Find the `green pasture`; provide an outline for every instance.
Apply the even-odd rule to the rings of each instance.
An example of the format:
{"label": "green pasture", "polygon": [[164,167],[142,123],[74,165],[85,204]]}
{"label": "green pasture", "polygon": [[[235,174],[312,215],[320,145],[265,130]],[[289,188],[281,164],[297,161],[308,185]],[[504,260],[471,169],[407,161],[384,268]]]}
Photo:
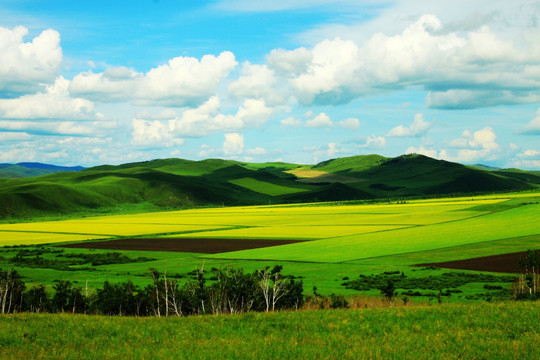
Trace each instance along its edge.
{"label": "green pasture", "polygon": [[540,234],[540,229],[538,221],[540,214],[540,204],[530,204],[508,210],[460,220],[373,233],[339,237],[311,242],[293,244],[265,249],[257,249],[214,255],[212,257],[221,257],[241,259],[263,259],[297,261],[343,262],[359,259],[392,255],[403,253],[423,251],[515,237]]}
{"label": "green pasture", "polygon": [[[47,267],[15,266],[27,284],[45,284],[50,288],[58,280],[71,280],[78,286],[101,287],[104,281],[132,281],[142,287],[149,283],[148,269],[153,267],[179,277],[180,282],[190,281],[188,273],[203,266],[211,277],[211,269],[227,266],[238,267],[250,272],[269,266],[282,265],[285,273],[298,276],[303,280],[306,293],[311,293],[314,285],[322,295],[334,293],[353,295],[360,292],[342,287],[343,279],[392,271],[404,272],[409,277],[437,276],[453,270],[425,270],[411,265],[423,263],[439,262],[538,249],[540,242],[540,228],[538,224],[540,213],[540,194],[530,192],[476,197],[419,200],[402,203],[356,204],[337,203],[325,204],[208,208],[163,212],[103,216],[69,220],[10,224],[0,224],[0,244],[25,246],[29,249],[49,249],[54,245],[75,241],[98,239],[108,236],[115,238],[138,236],[147,237],[188,237],[243,238],[307,239],[312,241],[287,245],[210,255],[191,253],[137,251],[119,251],[130,257],[147,257],[155,260],[144,262],[92,266],[88,264],[62,269]],[[112,252],[109,250],[64,249],[63,254],[45,253],[41,255],[44,259],[65,261],[65,254],[87,254]],[[0,251],[0,268],[5,269],[14,265],[11,261],[23,247],[2,247]],[[483,283],[462,287],[463,293],[449,298],[445,302],[462,301],[466,296],[482,292]],[[369,295],[378,295],[379,291],[371,290],[363,293]]]}
{"label": "green pasture", "polygon": [[228,182],[262,194],[273,196],[278,196],[297,193],[302,192],[310,190],[305,187],[303,188],[299,186],[297,187],[280,185],[258,180],[253,178],[245,177],[238,179],[231,180]]}
{"label": "green pasture", "polygon": [[174,358],[205,359],[213,358],[228,359],[469,359],[519,359],[528,360],[538,359],[538,345],[540,341],[540,306],[532,302],[517,303],[511,303],[428,306],[270,313],[250,313],[241,315],[199,316],[184,318],[140,318],[93,316],[58,314],[18,314],[0,317],[0,358],[5,359],[170,359]]}

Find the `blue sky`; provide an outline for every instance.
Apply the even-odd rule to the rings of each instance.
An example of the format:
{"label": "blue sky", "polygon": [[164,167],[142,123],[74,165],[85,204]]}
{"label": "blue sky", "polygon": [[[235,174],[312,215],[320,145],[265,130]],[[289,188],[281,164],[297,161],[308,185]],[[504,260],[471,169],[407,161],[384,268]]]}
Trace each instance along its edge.
{"label": "blue sky", "polygon": [[215,157],[257,162],[275,161],[314,163],[336,157],[376,153],[389,157],[413,152],[460,163],[540,169],[540,3],[536,1],[454,1],[450,3],[415,0],[378,1],[328,0],[293,0],[283,1],[241,0],[39,1],[5,0],[0,3],[0,162],[36,161],[66,165],[116,164],[160,158],[177,157],[197,160]]}

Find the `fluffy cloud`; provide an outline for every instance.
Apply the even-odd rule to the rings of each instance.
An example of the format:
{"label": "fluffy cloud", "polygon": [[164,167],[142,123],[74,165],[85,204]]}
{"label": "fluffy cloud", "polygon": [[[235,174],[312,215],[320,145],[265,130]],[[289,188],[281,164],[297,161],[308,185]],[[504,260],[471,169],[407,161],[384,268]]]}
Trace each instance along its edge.
{"label": "fluffy cloud", "polygon": [[140,85],[143,75],[125,67],[115,67],[106,69],[103,73],[84,72],[79,74],[74,77],[70,85],[70,90],[73,94],[97,101],[109,102],[110,101],[123,101],[130,100],[134,95],[135,89]]}
{"label": "fluffy cloud", "polygon": [[311,119],[307,120],[305,124],[306,127],[316,128],[325,127],[331,127],[333,124],[329,117],[326,113],[320,113],[320,114]]}
{"label": "fluffy cloud", "polygon": [[62,77],[58,77],[54,84],[46,87],[45,91],[35,94],[27,95],[14,99],[0,99],[0,118],[7,119],[80,119],[85,120],[98,118],[102,116],[94,111],[94,104],[86,99],[70,97],[69,90],[69,81]]}
{"label": "fluffy cloud", "polygon": [[132,122],[133,131],[132,136],[132,144],[144,147],[163,147],[178,146],[183,144],[184,140],[179,138],[174,138],[171,130],[168,125],[158,120],[150,121],[142,119],[133,119]]}
{"label": "fluffy cloud", "polygon": [[267,56],[267,61],[271,68],[286,74],[295,75],[302,73],[306,71],[310,62],[312,61],[313,57],[312,53],[307,49],[303,47],[294,50],[274,49]]}
{"label": "fluffy cloud", "polygon": [[296,95],[303,104],[337,104],[349,102],[353,97],[351,88],[355,87],[354,83],[359,80],[357,74],[360,64],[360,52],[358,47],[353,41],[344,41],[340,39],[326,40],[316,45],[312,51],[312,59],[304,72],[295,77],[290,80],[291,85],[295,91]]}
{"label": "fluffy cloud", "polygon": [[17,148],[15,149],[11,149],[7,151],[0,151],[0,162],[7,163],[11,163],[31,161],[35,161],[37,157],[37,153],[33,149],[21,148]]}
{"label": "fluffy cloud", "polygon": [[248,62],[245,62],[242,67],[241,76],[228,86],[228,92],[233,95],[239,97],[247,97],[251,98],[264,99],[266,103],[275,104],[283,104],[285,100],[282,95],[281,96],[275,88],[277,83],[277,79],[273,71],[265,65],[255,65]]}
{"label": "fluffy cloud", "polygon": [[102,73],[96,74],[92,72],[81,73],[74,78],[70,89],[73,94],[87,97],[101,101],[122,101],[131,100],[137,105],[159,105],[180,107],[185,106],[196,106],[203,102],[215,93],[217,87],[237,65],[236,59],[231,52],[225,51],[218,56],[210,55],[203,56],[200,60],[192,57],[176,57],[164,64],[152,69],[145,74],[123,67],[111,68]]}
{"label": "fluffy cloud", "polygon": [[337,125],[344,128],[351,130],[355,130],[359,128],[360,126],[360,122],[358,119],[354,118],[349,118],[338,122]]}
{"label": "fluffy cloud", "polygon": [[303,151],[309,152],[312,156],[314,164],[323,160],[335,157],[341,153],[346,153],[347,151],[338,143],[331,142],[324,146],[312,147],[303,147]]}
{"label": "fluffy cloud", "polygon": [[244,143],[244,138],[242,134],[236,133],[228,133],[224,134],[225,138],[223,145],[223,151],[225,155],[237,155],[243,153]]}
{"label": "fluffy cloud", "polygon": [[443,159],[451,161],[469,163],[481,160],[490,161],[497,159],[503,147],[496,142],[496,135],[491,127],[486,127],[473,133],[469,130],[466,130],[462,133],[462,137],[453,140],[448,144],[452,147],[458,149],[457,153],[446,150],[441,150],[439,157]]}
{"label": "fluffy cloud", "polygon": [[234,115],[226,115],[220,114],[215,117],[212,125],[217,130],[225,131],[238,130],[242,130],[259,126],[268,121],[275,110],[267,106],[263,100],[247,99]]}
{"label": "fluffy cloud", "polygon": [[523,158],[536,158],[540,157],[540,152],[536,150],[532,149],[530,149],[518,154],[518,157]]}
{"label": "fluffy cloud", "polygon": [[540,109],[539,109],[536,114],[535,118],[534,118],[518,132],[518,133],[530,135],[540,135]]}
{"label": "fluffy cloud", "polygon": [[41,82],[48,82],[54,79],[57,75],[63,60],[62,50],[60,46],[60,36],[58,32],[50,29],[44,31],[30,42],[24,42],[24,37],[29,33],[25,27],[19,26],[11,30],[0,26],[0,96],[3,93],[17,93],[35,91]]}
{"label": "fluffy cloud", "polygon": [[281,120],[280,122],[281,126],[287,126],[298,127],[302,126],[302,121],[293,117],[288,117],[286,118]]}
{"label": "fluffy cloud", "polygon": [[252,149],[248,149],[244,152],[247,154],[255,156],[265,155],[267,154],[267,150],[265,148],[259,147],[257,147]]}
{"label": "fluffy cloud", "polygon": [[6,143],[4,142],[9,142],[13,141],[15,142],[29,140],[32,138],[29,134],[22,132],[0,132],[0,141]]}
{"label": "fluffy cloud", "polygon": [[[297,127],[304,126],[310,128],[315,128],[332,127],[333,123],[330,118],[326,113],[320,113],[314,117],[313,111],[307,111],[304,117],[308,118],[304,123],[302,120],[292,117],[288,117],[280,121],[281,126],[286,126]],[[347,128],[353,129],[358,127],[359,123],[357,119],[348,119],[338,123],[338,125]]]}
{"label": "fluffy cloud", "polygon": [[214,94],[217,86],[229,73],[237,64],[234,56],[231,52],[225,51],[218,56],[208,55],[203,56],[200,61],[191,57],[179,57],[169,60],[168,64],[165,64],[150,70],[143,79],[135,94],[139,104],[147,105],[150,104],[155,104],[175,106],[183,106],[198,103]]}
{"label": "fluffy cloud", "polygon": [[363,143],[359,145],[357,146],[361,148],[374,149],[378,149],[386,147],[386,139],[383,137],[372,135],[366,138],[365,138]]}
{"label": "fluffy cloud", "polygon": [[290,84],[302,104],[339,104],[348,102],[357,97],[419,85],[428,91],[427,104],[432,107],[454,109],[485,107],[500,104],[515,104],[536,102],[540,100],[540,68],[534,64],[540,61],[540,48],[536,37],[523,35],[523,42],[519,47],[497,35],[487,26],[480,26],[465,32],[445,29],[439,18],[433,15],[423,15],[399,34],[391,36],[379,32],[361,43],[343,39],[324,40],[315,45],[311,51],[312,58],[302,73],[291,73]]}
{"label": "fluffy cloud", "polygon": [[416,114],[413,121],[409,127],[407,127],[400,125],[392,129],[386,136],[391,137],[416,137],[424,135],[431,126],[431,123],[424,120],[423,114]]}
{"label": "fluffy cloud", "polygon": [[137,119],[139,126],[143,126],[141,120],[144,120],[146,125],[151,124],[155,128],[159,127],[159,132],[167,132],[173,134],[175,138],[194,137],[203,137],[218,131],[225,132],[231,132],[245,130],[251,128],[258,127],[269,119],[275,110],[267,106],[263,100],[251,99],[246,99],[235,114],[221,114],[221,103],[218,96],[212,96],[203,104],[195,108],[185,110],[179,115],[175,111],[165,110],[158,114],[152,114],[146,111],[140,112]]}
{"label": "fluffy cloud", "polygon": [[82,123],[71,121],[12,121],[0,120],[0,131],[21,132],[36,135],[62,135],[85,136],[100,135],[101,129],[97,127],[99,123],[86,122]]}

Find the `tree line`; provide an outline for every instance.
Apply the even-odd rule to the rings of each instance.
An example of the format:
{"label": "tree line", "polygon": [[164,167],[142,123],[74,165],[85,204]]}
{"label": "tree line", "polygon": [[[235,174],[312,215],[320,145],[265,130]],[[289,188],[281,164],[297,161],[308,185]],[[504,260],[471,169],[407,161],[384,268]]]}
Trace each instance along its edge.
{"label": "tree line", "polygon": [[182,285],[175,279],[167,278],[166,272],[161,273],[153,267],[149,272],[151,283],[144,287],[137,286],[131,281],[116,283],[105,281],[102,288],[94,290],[75,285],[69,281],[61,280],[53,286],[54,294],[50,294],[44,285],[35,285],[28,289],[17,271],[13,269],[0,270],[0,313],[34,312],[39,313],[60,313],[64,312],[124,316],[182,316],[208,314],[239,313],[254,311],[275,311],[285,309],[297,309],[304,304],[303,287],[302,281],[297,281],[294,276],[282,274],[282,266],[278,265],[271,269],[269,267],[249,273],[228,267],[210,270],[214,276],[207,280],[207,272],[202,268],[193,272],[194,278]]}

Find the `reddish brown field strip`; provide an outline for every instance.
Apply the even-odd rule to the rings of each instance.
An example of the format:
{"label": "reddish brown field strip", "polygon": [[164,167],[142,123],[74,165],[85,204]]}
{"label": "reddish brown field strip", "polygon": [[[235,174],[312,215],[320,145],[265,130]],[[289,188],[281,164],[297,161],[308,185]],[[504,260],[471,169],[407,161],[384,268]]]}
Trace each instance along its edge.
{"label": "reddish brown field strip", "polygon": [[512,253],[490,256],[474,258],[462,260],[416,265],[419,266],[435,266],[443,268],[484,271],[508,273],[519,273],[518,264],[519,258],[527,256],[527,252],[519,252],[517,253]]}
{"label": "reddish brown field strip", "polygon": [[188,252],[212,254],[234,251],[244,250],[283,245],[304,241],[302,240],[279,240],[257,239],[226,239],[204,238],[129,238],[116,240],[92,242],[86,242],[62,245],[62,247],[71,248],[99,249],[122,250],[162,251],[181,252]]}

